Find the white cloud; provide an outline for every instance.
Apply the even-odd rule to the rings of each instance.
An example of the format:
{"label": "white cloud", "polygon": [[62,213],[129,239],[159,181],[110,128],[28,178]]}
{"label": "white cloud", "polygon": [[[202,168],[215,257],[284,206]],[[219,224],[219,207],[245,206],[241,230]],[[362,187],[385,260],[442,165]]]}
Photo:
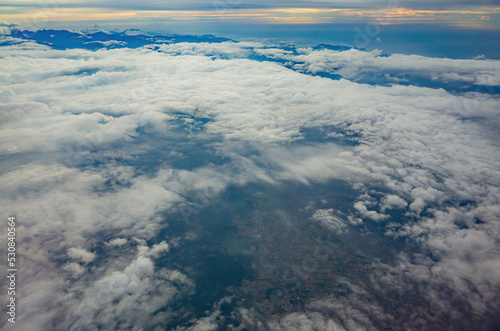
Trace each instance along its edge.
{"label": "white cloud", "polygon": [[345,328],[331,320],[322,315],[318,313],[293,313],[288,315],[287,315],[278,322],[280,323],[272,322],[271,321],[270,326],[271,330],[279,330],[302,331],[318,331],[322,330],[329,331],[338,331],[345,330]]}
{"label": "white cloud", "polygon": [[85,263],[89,263],[93,261],[95,259],[96,255],[95,253],[89,252],[86,250],[81,248],[77,248],[71,247],[73,248],[68,249],[68,255],[72,258],[76,260],[79,260]]}
{"label": "white cloud", "polygon": [[341,234],[347,231],[346,228],[347,226],[345,221],[338,215],[334,215],[335,211],[332,209],[318,209],[311,217],[311,219],[318,222],[323,226],[328,229],[332,230],[340,234]]}
{"label": "white cloud", "polygon": [[363,217],[371,219],[375,221],[382,221],[388,218],[390,216],[383,214],[381,214],[373,210],[368,210],[365,202],[359,201],[355,203],[354,202],[354,207],[361,215]]}
{"label": "white cloud", "polygon": [[383,198],[381,210],[383,212],[388,209],[405,209],[408,205],[408,204],[405,200],[400,197],[396,195],[389,194]]}
{"label": "white cloud", "polygon": [[[135,259],[122,270],[114,271],[84,287],[85,284],[79,284],[75,287],[76,295],[81,296],[81,300],[74,300],[66,303],[67,315],[65,323],[73,329],[90,328],[88,327],[110,329],[125,328],[135,330],[140,330],[147,327],[154,327],[156,323],[165,323],[168,317],[160,311],[180,293],[184,293],[192,287],[192,283],[186,276],[175,270],[155,270],[152,258],[156,258],[159,250],[168,246],[164,242],[150,250],[146,246],[139,247],[139,252]],[[157,313],[165,320],[159,320],[150,317]]]}
{"label": "white cloud", "polygon": [[442,58],[438,59],[415,55],[394,54],[383,57],[381,51],[375,50],[369,52],[353,49],[344,51],[302,49],[300,56],[271,50],[258,50],[258,53],[276,58],[297,62],[294,66],[294,69],[307,73],[325,72],[338,74],[347,79],[359,79],[363,75],[368,73],[383,74],[387,73],[394,74],[410,74],[425,77],[433,80],[467,82],[476,85],[496,86],[500,85],[500,72],[497,60],[458,60]]}
{"label": "white cloud", "polygon": [[69,263],[63,266],[63,269],[70,272],[76,276],[77,276],[85,272],[86,270],[84,267],[77,263],[71,262],[73,263]]}
{"label": "white cloud", "polygon": [[127,244],[128,240],[125,238],[117,238],[112,240],[105,244],[112,247],[115,246],[119,247],[124,245]]}
{"label": "white cloud", "polygon": [[[500,288],[498,243],[500,187],[497,96],[476,93],[454,94],[438,89],[409,86],[368,86],[343,79],[338,81],[304,75],[272,63],[243,59],[256,44],[186,44],[164,45],[159,52],[146,48],[91,51],[79,50],[58,51],[31,43],[3,47],[0,64],[1,153],[9,159],[0,163],[1,210],[4,215],[15,213],[21,221],[20,238],[26,244],[21,263],[26,266],[21,293],[26,303],[21,318],[27,331],[35,325],[50,325],[55,319],[75,329],[99,325],[106,328],[148,327],[172,318],[173,312],[160,310],[182,293],[173,283],[188,291],[195,285],[176,269],[155,267],[154,260],[168,253],[170,246],[166,241],[150,247],[140,243],[137,254],[131,251],[138,243],[130,238],[149,241],[170,221],[162,216],[194,197],[201,197],[201,207],[209,203],[229,186],[263,182],[277,185],[284,181],[296,181],[308,185],[342,179],[360,194],[352,197],[350,224],[362,226],[371,221],[393,221],[385,212],[393,208],[406,212],[405,218],[391,225],[388,238],[405,237],[419,248],[419,253],[403,252],[392,272],[399,277],[401,287],[410,280],[429,284],[428,300],[447,309],[444,287],[456,292],[479,316],[498,307],[493,294]],[[338,66],[345,77],[353,79],[360,73],[387,70],[421,71],[423,76],[499,86],[497,61],[436,59],[398,55],[382,58],[378,53],[317,51],[305,50],[293,59],[305,61],[300,70],[314,72]],[[311,305],[311,311],[292,314],[269,324],[276,329],[337,329],[341,324],[326,316],[338,315],[346,329],[368,328],[373,319],[391,321],[381,307],[362,305],[362,299],[338,301],[329,298]],[[346,229],[345,222],[331,208],[316,211],[312,218],[342,234]],[[180,169],[172,164],[182,154],[184,159],[199,161],[197,153],[207,151],[224,160],[225,164],[207,162]],[[127,261],[113,259],[93,253],[99,244],[115,247]],[[284,51],[270,49],[259,52],[282,58],[293,56]],[[318,129],[324,139],[308,140],[308,130]],[[157,313],[151,321],[136,311]],[[214,321],[208,317],[199,327],[212,327]],[[95,269],[87,270],[82,264],[95,263]],[[73,260],[61,266],[59,262],[68,256]],[[53,302],[49,308],[40,302]],[[200,208],[200,201],[189,203]],[[140,168],[155,165],[154,170]],[[378,273],[373,277],[391,277]]]}

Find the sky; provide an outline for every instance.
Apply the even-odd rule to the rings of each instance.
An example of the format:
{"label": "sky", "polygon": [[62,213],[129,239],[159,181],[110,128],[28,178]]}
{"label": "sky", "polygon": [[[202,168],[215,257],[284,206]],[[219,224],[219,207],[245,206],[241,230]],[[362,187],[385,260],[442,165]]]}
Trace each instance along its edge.
{"label": "sky", "polygon": [[0,21],[20,24],[28,29],[59,28],[86,29],[96,27],[109,31],[122,31],[128,28],[137,28],[153,33],[202,34],[208,33],[240,40],[256,38],[312,45],[322,43],[342,44],[370,49],[381,49],[390,53],[394,52],[456,58],[469,58],[482,55],[492,58],[498,58],[499,51],[497,43],[493,41],[500,28],[500,6],[494,1],[353,1],[253,1],[231,0],[195,1],[140,1],[59,1],[9,1],[1,0]]}
{"label": "sky", "polygon": [[[63,1],[56,2],[2,1],[0,32],[0,217],[16,216],[17,273],[17,325],[11,325],[5,313],[0,314],[0,329],[26,331],[49,330],[227,330],[306,331],[450,329],[490,331],[500,326],[500,70],[497,5],[492,1],[410,1],[398,3],[378,1],[201,2]],[[0,267],[0,303],[10,301],[3,261]],[[7,257],[6,237],[0,237],[0,258]],[[0,222],[0,233],[6,233],[6,222]]]}
{"label": "sky", "polygon": [[498,16],[500,8],[495,1],[404,1],[397,0],[383,1],[263,1],[224,0],[204,1],[143,1],[139,3],[130,1],[49,1],[40,3],[35,1],[8,1],[2,0],[2,13],[0,19],[15,22],[46,19],[51,20],[101,20],[135,18],[144,19],[151,17],[178,20],[228,20],[238,22],[274,23],[291,24],[356,22],[366,20],[378,20],[382,24],[391,24],[416,22],[425,23],[442,23],[471,26],[482,28],[498,26]]}

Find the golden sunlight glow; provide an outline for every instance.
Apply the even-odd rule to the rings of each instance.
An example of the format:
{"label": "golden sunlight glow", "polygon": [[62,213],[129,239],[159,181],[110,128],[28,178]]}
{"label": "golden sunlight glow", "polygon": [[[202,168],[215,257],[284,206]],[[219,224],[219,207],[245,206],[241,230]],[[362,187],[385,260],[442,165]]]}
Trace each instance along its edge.
{"label": "golden sunlight glow", "polygon": [[53,8],[49,9],[18,7],[8,7],[4,6],[0,15],[0,21],[19,23],[37,21],[90,21],[136,19],[161,18],[172,20],[181,20],[185,21],[196,20],[245,21],[258,21],[266,23],[300,24],[345,22],[357,22],[369,19],[374,20],[380,24],[393,24],[397,22],[424,22],[428,21],[449,22],[460,24],[488,24],[491,15],[500,13],[500,7],[490,8],[483,8],[479,7],[474,10],[414,10],[403,8],[371,10],[343,9],[293,8],[261,9],[241,9],[235,8],[219,10],[195,11],[165,11],[161,10],[149,11],[138,11],[97,8]]}

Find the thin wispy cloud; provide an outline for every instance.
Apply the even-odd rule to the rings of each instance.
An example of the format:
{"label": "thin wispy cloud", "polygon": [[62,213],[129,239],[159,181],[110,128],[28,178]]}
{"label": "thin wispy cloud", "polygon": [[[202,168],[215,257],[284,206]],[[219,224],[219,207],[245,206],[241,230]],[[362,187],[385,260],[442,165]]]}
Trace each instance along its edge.
{"label": "thin wispy cloud", "polygon": [[[6,1],[2,4],[3,10],[0,20],[19,23],[30,19],[30,17],[44,15],[43,20],[54,21],[110,20],[161,18],[175,20],[222,20],[240,22],[258,22],[291,24],[334,23],[343,23],[364,21],[372,19],[391,21],[391,23],[424,23],[429,22],[438,23],[465,24],[478,26],[485,25],[497,24],[500,9],[495,2],[477,2],[457,1],[453,3],[445,2],[376,1],[288,1],[284,2],[236,1],[216,0],[212,2],[199,1],[185,2],[170,1],[166,3],[150,2],[121,2],[111,1],[95,2],[67,1],[61,2],[57,1],[48,5],[41,5],[32,1],[10,2]],[[481,19],[490,16],[490,20]]]}

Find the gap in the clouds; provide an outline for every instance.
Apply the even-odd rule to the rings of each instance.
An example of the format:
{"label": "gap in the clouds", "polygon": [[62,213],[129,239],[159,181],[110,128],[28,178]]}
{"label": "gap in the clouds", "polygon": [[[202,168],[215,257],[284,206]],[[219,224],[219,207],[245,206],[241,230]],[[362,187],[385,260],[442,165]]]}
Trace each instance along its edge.
{"label": "gap in the clouds", "polygon": [[[238,307],[257,309],[264,314],[279,315],[303,310],[308,301],[333,294],[339,289],[341,279],[348,277],[353,284],[369,282],[371,263],[376,260],[391,264],[396,263],[398,253],[404,248],[404,244],[385,237],[383,232],[364,231],[365,225],[356,227],[349,224],[347,218],[352,212],[352,204],[358,192],[347,183],[339,180],[333,180],[325,183],[306,184],[290,181],[276,185],[253,183],[242,186],[232,186],[216,196],[210,197],[207,205],[193,205],[196,210],[187,221],[181,213],[167,211],[163,214],[164,228],[155,239],[149,242],[150,246],[160,241],[176,242],[169,254],[156,262],[158,268],[164,267],[179,270],[187,275],[196,283],[195,292],[183,300],[182,306],[196,318],[203,317],[216,306],[217,302],[226,297],[234,297],[225,309],[231,311]],[[334,210],[343,217],[348,231],[339,233],[325,228],[310,219],[318,209],[325,210]],[[327,261],[312,261],[318,264],[312,272],[305,267],[314,256],[316,247],[328,247]],[[285,293],[286,302],[282,302],[270,312],[265,310],[265,303],[270,301],[276,292]],[[289,274],[296,272],[301,278],[291,282]]]}
{"label": "gap in the clouds", "polygon": [[[228,152],[232,153],[231,144],[226,145],[221,137],[207,134],[205,125],[212,122],[212,119],[184,113],[172,113],[176,118],[168,122],[168,132],[158,131],[151,123],[137,127],[130,140],[125,140],[109,143],[100,143],[96,145],[89,141],[69,144],[63,149],[70,152],[58,156],[60,162],[72,167],[83,168],[105,166],[109,163],[132,167],[137,175],[145,175],[152,178],[160,169],[168,168],[189,171],[205,167],[219,167],[221,171],[242,171],[237,162],[228,156]],[[237,153],[242,157],[250,159],[258,165],[265,167],[266,163],[262,163],[266,152],[273,148],[285,148],[315,146],[321,143],[333,143],[341,147],[350,148],[359,145],[359,136],[337,127],[329,126],[305,127],[300,130],[302,138],[283,144],[268,144],[250,141],[234,141]]]}
{"label": "gap in the clouds", "polygon": [[[212,144],[218,142],[219,139],[205,135],[203,125],[208,123],[208,119],[196,119],[186,124],[185,120],[194,118],[186,114],[172,121],[168,127],[168,132],[159,132],[150,124],[139,126],[130,140],[123,140],[110,143],[102,142],[95,144],[90,141],[84,141],[77,144],[68,144],[63,150],[67,152],[57,156],[59,162],[69,167],[84,168],[95,168],[104,167],[109,163],[125,166],[132,167],[137,175],[152,177],[161,169],[170,168],[190,171],[207,165],[220,166],[229,162],[229,158],[221,155]],[[115,117],[128,116],[112,114]]]}
{"label": "gap in the clouds", "polygon": [[[252,256],[246,254],[253,242],[237,235],[237,229],[232,223],[231,211],[223,204],[214,203],[205,208],[198,214],[193,216],[188,225],[181,215],[169,214],[165,216],[168,225],[156,239],[160,240],[182,238],[178,247],[173,247],[168,256],[156,262],[159,268],[164,266],[173,267],[187,274],[195,283],[195,292],[182,300],[182,307],[189,313],[188,317],[204,317],[207,311],[211,311],[220,299],[234,295],[235,289],[240,286],[244,279],[249,279],[253,278],[252,263]],[[180,324],[168,325],[172,328],[183,323],[179,320]]]}
{"label": "gap in the clouds", "polygon": [[68,71],[60,73],[58,76],[82,76],[90,76],[94,74],[99,72],[102,69],[98,68],[92,68],[88,67],[90,68],[81,68],[75,71]]}
{"label": "gap in the clouds", "polygon": [[322,126],[318,127],[302,127],[300,131],[303,139],[294,141],[291,145],[296,146],[307,145],[311,143],[333,143],[337,145],[342,146],[354,147],[359,145],[359,135],[355,133],[349,133],[344,130],[337,127],[329,126]]}
{"label": "gap in the clouds", "polygon": [[462,95],[468,92],[474,92],[492,95],[500,95],[500,87],[496,86],[492,86],[478,85],[471,82],[450,80],[448,81],[440,79],[423,77],[415,73],[399,73],[391,71],[387,71],[384,73],[362,74],[353,81],[363,84],[386,86],[400,85],[405,86],[412,86],[436,89],[443,89],[455,95]]}

